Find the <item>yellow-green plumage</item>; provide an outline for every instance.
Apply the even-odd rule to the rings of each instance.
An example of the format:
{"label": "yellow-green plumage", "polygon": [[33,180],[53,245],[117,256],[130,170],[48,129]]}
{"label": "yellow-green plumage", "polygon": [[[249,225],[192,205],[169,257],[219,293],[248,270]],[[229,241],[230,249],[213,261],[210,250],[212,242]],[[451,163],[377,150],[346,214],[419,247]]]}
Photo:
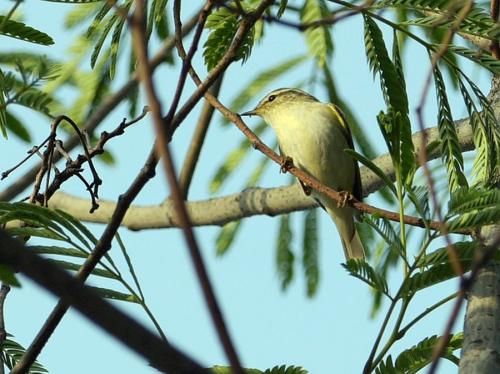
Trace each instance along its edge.
{"label": "yellow-green plumage", "polygon": [[[301,90],[284,88],[273,91],[264,97],[253,111],[243,114],[260,116],[275,130],[282,155],[292,158],[295,165],[309,173],[325,185],[339,191],[346,191],[354,195],[357,199],[361,200],[361,185],[358,165],[352,158],[345,153],[344,149],[353,148],[353,144],[350,131],[343,115],[335,105],[323,103],[312,96]],[[332,218],[338,229],[345,253],[346,259],[364,257],[364,250],[354,225],[354,218],[356,211],[350,207],[339,208],[336,203],[322,194],[313,190],[312,194],[321,204]]]}

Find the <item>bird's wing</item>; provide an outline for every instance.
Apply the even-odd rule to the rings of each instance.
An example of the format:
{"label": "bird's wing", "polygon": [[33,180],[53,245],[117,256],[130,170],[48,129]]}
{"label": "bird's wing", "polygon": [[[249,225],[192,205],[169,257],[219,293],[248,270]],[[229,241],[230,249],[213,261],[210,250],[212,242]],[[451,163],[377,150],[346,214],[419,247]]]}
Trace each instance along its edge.
{"label": "bird's wing", "polygon": [[[354,150],[354,145],[351,132],[344,114],[339,107],[334,104],[330,103],[328,106],[338,121],[340,125],[345,139],[350,148]],[[362,193],[362,187],[359,167],[357,161],[353,159],[355,167],[355,177],[353,189],[353,195],[360,201],[362,201],[363,194]]]}

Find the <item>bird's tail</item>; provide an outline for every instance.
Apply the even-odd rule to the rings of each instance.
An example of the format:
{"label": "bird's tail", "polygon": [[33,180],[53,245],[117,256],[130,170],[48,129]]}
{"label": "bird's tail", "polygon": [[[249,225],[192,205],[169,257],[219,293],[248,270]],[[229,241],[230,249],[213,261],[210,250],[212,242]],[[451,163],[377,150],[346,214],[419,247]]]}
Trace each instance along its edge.
{"label": "bird's tail", "polygon": [[332,204],[328,204],[327,210],[334,222],[338,230],[343,247],[346,260],[359,258],[360,259],[365,259],[365,251],[356,229],[354,222],[354,209],[348,207],[342,208],[338,208]]}

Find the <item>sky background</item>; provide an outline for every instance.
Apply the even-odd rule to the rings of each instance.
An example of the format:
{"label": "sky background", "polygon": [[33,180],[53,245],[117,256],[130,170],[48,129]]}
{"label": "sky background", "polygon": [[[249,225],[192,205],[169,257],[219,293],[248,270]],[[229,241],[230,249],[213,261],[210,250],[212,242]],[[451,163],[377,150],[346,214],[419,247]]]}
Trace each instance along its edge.
{"label": "sky background", "polygon": [[[387,307],[386,302],[376,319],[369,318],[372,301],[371,292],[363,283],[349,276],[340,265],[344,258],[337,232],[327,216],[320,212],[320,254],[321,276],[319,290],[313,300],[306,297],[305,282],[299,266],[293,283],[286,292],[281,292],[275,266],[275,246],[278,218],[260,216],[247,219],[229,252],[223,257],[215,256],[215,240],[220,228],[208,227],[195,229],[208,270],[232,336],[244,366],[264,369],[282,364],[302,366],[311,373],[351,373],[360,372],[373,344]],[[228,364],[210,319],[180,231],[176,229],[134,232],[121,228],[120,233],[128,249],[149,305],[171,342],[205,366]],[[38,359],[52,373],[155,372],[144,360],[108,336],[74,311],[69,311]],[[376,113],[385,108],[377,81],[373,80],[364,54],[362,19],[356,15],[333,27],[335,53],[329,64],[335,76],[339,93],[351,106],[378,153],[384,153],[384,143],[375,120]],[[265,38],[254,49],[247,64],[234,63],[224,77],[221,101],[226,104],[261,71],[306,51],[302,35],[283,26],[267,25]],[[108,143],[118,163],[111,167],[99,162],[97,167],[104,182],[99,196],[104,199],[114,199],[126,189],[141,167],[153,142],[153,128],[149,117],[127,130],[127,134]],[[12,290],[6,301],[6,326],[17,342],[27,347],[58,300],[21,275],[22,288]],[[72,34],[65,33],[63,26],[64,14],[74,6],[30,0],[19,6],[26,23],[51,35],[56,46],[41,47],[0,36],[1,51],[28,48],[65,60]],[[221,115],[216,114],[208,133],[190,192],[190,200],[209,198],[208,182],[229,151],[244,138],[234,126],[221,127]],[[413,116],[429,66],[424,49],[410,42],[404,54],[407,85]],[[425,337],[442,333],[451,304],[443,307],[415,327],[394,349],[395,354],[415,344]],[[428,305],[454,292],[458,282],[452,281],[419,293],[408,312],[408,319],[418,314]],[[202,105],[198,105],[176,133],[172,145],[179,169]],[[12,137],[7,141],[1,140],[0,170],[5,170],[22,158],[31,146]],[[154,76],[165,109],[169,105],[178,75],[178,65],[174,68],[161,67]],[[168,192],[162,170],[158,168],[159,174],[138,196],[136,204],[153,204],[162,202]],[[261,156],[254,151],[237,172],[217,195],[221,196],[240,191],[245,177]],[[46,136],[51,121],[24,110],[17,110],[30,125],[35,144]],[[279,87],[292,86],[311,73],[315,65],[307,63],[273,83],[266,92]],[[271,165],[259,186],[271,187],[289,184],[289,176],[280,174],[278,165]],[[100,125],[99,130],[112,130],[127,114],[127,106],[121,105]],[[486,93],[489,88],[489,75],[467,64],[462,65]],[[425,122],[434,127],[436,115],[434,93],[431,89],[425,109]],[[141,308],[135,304],[115,303],[119,307],[151,327]],[[450,89],[450,102],[457,119],[466,113],[460,96]],[[84,197],[86,192],[76,183],[68,183],[63,190]],[[297,230],[291,245],[300,259],[301,233]],[[439,373],[457,372],[452,364],[441,362]],[[200,50],[194,63],[201,75],[205,73]],[[1,190],[21,175],[21,171],[0,182]],[[184,20],[194,12],[193,2],[185,2]],[[293,226],[299,230],[303,212],[292,215]],[[115,247],[111,253],[126,273],[120,254]],[[195,90],[193,83],[188,78],[184,98]],[[89,225],[97,237],[104,230],[102,225]],[[326,93],[318,90],[313,93],[321,100],[327,100]],[[12,3],[1,2],[0,11],[4,14]],[[273,134],[268,131],[263,140],[272,145]],[[462,330],[463,315],[456,322],[456,330]],[[253,127],[258,121],[252,117],[246,122]],[[394,276],[390,283],[394,288],[398,277]],[[151,53],[157,49],[158,43],[153,43]],[[259,95],[249,109],[261,99]]]}

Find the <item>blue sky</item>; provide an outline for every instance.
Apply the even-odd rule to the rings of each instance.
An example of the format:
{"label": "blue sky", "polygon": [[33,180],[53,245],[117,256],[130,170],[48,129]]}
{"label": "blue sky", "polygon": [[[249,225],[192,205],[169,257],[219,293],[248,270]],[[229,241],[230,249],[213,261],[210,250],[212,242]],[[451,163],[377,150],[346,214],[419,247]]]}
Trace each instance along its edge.
{"label": "blue sky", "polygon": [[[309,300],[305,295],[305,282],[298,267],[293,285],[285,292],[281,292],[275,268],[274,252],[278,219],[270,217],[255,217],[248,219],[229,252],[222,259],[215,256],[215,238],[219,229],[212,226],[195,230],[224,314],[244,366],[262,369],[283,364],[302,366],[314,374],[329,372],[349,373],[360,372],[380,326],[384,310],[374,319],[370,319],[371,295],[367,287],[347,274],[340,265],[344,260],[337,232],[327,216],[320,213],[321,281],[317,296]],[[154,231],[132,232],[122,228],[120,232],[134,263],[148,302],[170,340],[198,361],[207,366],[227,363],[213,328],[180,232],[174,229]],[[39,358],[51,373],[125,372],[154,373],[145,361],[106,335],[74,311],[70,310]],[[351,105],[377,151],[384,154],[383,141],[374,117],[384,106],[377,81],[373,80],[364,56],[362,18],[355,16],[333,27],[335,53],[330,63],[342,98]],[[233,64],[224,78],[221,100],[227,104],[259,71],[306,51],[301,35],[282,26],[268,25],[263,42],[255,47],[246,65]],[[147,118],[128,130],[126,135],[110,142],[110,149],[118,157],[118,164],[112,167],[99,163],[98,168],[103,180],[100,198],[113,199],[124,190],[141,167],[153,140],[152,122]],[[58,300],[22,276],[23,287],[10,292],[6,304],[6,327],[26,347]],[[238,144],[244,137],[234,126],[221,127],[218,113],[209,130],[190,193],[190,199],[205,199],[209,196],[208,181],[234,144]],[[32,0],[21,4],[20,8],[27,23],[50,34],[56,41],[55,47],[34,49],[63,59],[70,40],[62,28],[64,13],[73,6]],[[410,43],[405,53],[407,85],[413,111],[418,101],[429,66],[424,50]],[[411,346],[427,336],[442,333],[450,306],[445,306],[409,333],[395,348],[394,353]],[[180,167],[201,106],[199,105],[176,132],[172,145],[177,163]],[[429,304],[453,292],[458,284],[453,281],[421,293],[412,304],[408,317],[415,316]],[[143,190],[136,202],[140,204],[160,203],[169,192],[160,169],[158,177]],[[12,139],[2,141],[1,170],[5,170],[22,157],[31,146]],[[175,68],[161,68],[154,77],[166,109],[179,71]],[[238,192],[243,184],[241,180],[261,156],[253,153],[218,195]],[[314,66],[307,63],[274,83],[269,89],[292,85],[309,75]],[[20,111],[31,125],[36,142],[44,137],[50,124],[46,119]],[[289,177],[278,173],[278,166],[272,164],[260,185],[268,187],[288,184]],[[125,106],[119,106],[103,123],[99,130],[112,130],[127,113]],[[436,115],[434,94],[432,90],[425,109],[426,125],[434,126]],[[489,87],[489,75],[463,64],[486,93]],[[459,95],[450,91],[451,106],[458,119],[466,114]],[[150,325],[139,306],[117,303],[119,307]],[[2,49],[33,47],[1,36]],[[84,196],[84,191],[75,183],[69,183],[65,191]],[[292,245],[300,258],[300,235],[298,231]],[[441,363],[440,373],[456,372],[451,364]],[[200,73],[206,72],[199,56],[194,63]],[[97,225],[90,225],[97,237],[104,227]],[[293,224],[299,227],[300,212],[292,216]],[[185,97],[195,89],[188,79]],[[15,174],[0,184],[1,189],[16,178]],[[270,131],[264,138],[269,145],[273,142]],[[317,91],[315,95],[326,101],[325,92]],[[461,330],[462,320],[460,316],[455,327]],[[0,8],[3,12],[10,4],[3,2]],[[249,119],[249,126],[256,125],[256,119]],[[113,249],[112,254],[120,259],[119,252]],[[185,18],[193,12],[186,10],[183,14]]]}

